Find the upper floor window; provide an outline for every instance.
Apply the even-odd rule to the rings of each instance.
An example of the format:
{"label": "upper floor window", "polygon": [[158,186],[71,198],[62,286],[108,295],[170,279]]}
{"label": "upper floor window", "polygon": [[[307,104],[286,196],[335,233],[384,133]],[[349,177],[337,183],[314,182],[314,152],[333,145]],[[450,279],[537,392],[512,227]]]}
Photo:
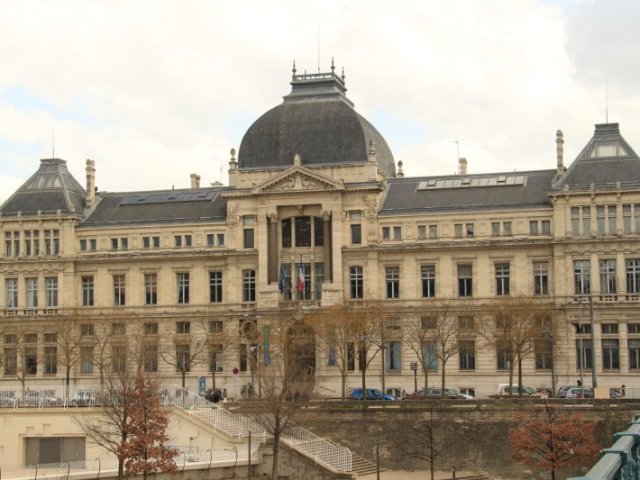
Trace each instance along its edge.
{"label": "upper floor window", "polygon": [[618,324],[616,323],[602,323],[601,326],[601,333],[604,334],[618,334]]}
{"label": "upper floor window", "polygon": [[551,226],[550,220],[529,220],[529,235],[549,235]]}
{"label": "upper floor window", "polygon": [[209,323],[209,333],[212,334],[219,334],[223,333],[223,325],[224,325],[222,320],[210,320]]}
{"label": "upper floor window", "polygon": [[94,306],[94,277],[91,275],[85,275],[81,277],[81,282],[82,306]]}
{"label": "upper floor window", "polygon": [[469,237],[474,237],[474,223],[469,223],[461,224],[463,223],[458,223],[454,225],[454,235],[456,238]]}
{"label": "upper floor window", "polygon": [[45,255],[59,255],[59,229],[51,229],[49,230],[44,230],[45,251]]}
{"label": "upper floor window", "polygon": [[435,297],[436,293],[435,279],[435,265],[421,265],[421,272],[422,294],[422,298],[431,298]]}
{"label": "upper floor window", "polygon": [[209,233],[211,234],[207,234],[207,246],[210,247],[221,247],[225,245],[225,234],[223,233]]}
{"label": "upper floor window", "polygon": [[46,307],[50,308],[58,306],[58,277],[45,277],[45,295]]}
{"label": "upper floor window", "polygon": [[19,256],[20,250],[20,234],[19,230],[14,232],[5,232],[5,256]]}
{"label": "upper floor window", "polygon": [[177,280],[177,304],[188,304],[190,300],[190,274],[187,272],[180,272],[176,274]]}
{"label": "upper floor window", "polygon": [[596,207],[597,217],[597,227],[598,235],[615,235],[617,232],[617,220],[616,215],[617,209],[615,205],[604,206],[600,205]]}
{"label": "upper floor window", "polygon": [[38,308],[38,279],[34,277],[25,279],[26,301],[26,308]]}
{"label": "upper floor window", "polygon": [[362,242],[361,228],[361,224],[352,224],[350,225],[351,235],[351,243],[354,244],[361,244]]}
{"label": "upper floor window", "polygon": [[614,294],[617,292],[616,283],[616,259],[604,259],[599,261],[600,277],[600,294]]}
{"label": "upper floor window", "polygon": [[640,259],[625,259],[626,279],[626,290],[627,294],[636,294],[640,293]]}
{"label": "upper floor window", "polygon": [[256,224],[256,216],[243,216],[243,248],[255,248],[254,233],[254,228]]}
{"label": "upper floor window", "polygon": [[640,233],[640,204],[626,204],[622,206],[623,218],[623,230],[625,234],[634,233]]}
{"label": "upper floor window", "polygon": [[386,226],[382,228],[382,240],[395,240],[397,241],[402,240],[402,226]]}
{"label": "upper floor window", "polygon": [[511,221],[507,221],[501,222],[497,221],[491,223],[491,236],[512,236],[512,225]]}
{"label": "upper floor window", "polygon": [[190,322],[188,321],[179,321],[177,322],[176,323],[176,334],[189,334],[190,332]]}
{"label": "upper floor window", "polygon": [[468,297],[472,296],[472,264],[457,264],[458,276],[458,295],[461,297]]}
{"label": "upper floor window", "polygon": [[427,238],[427,229],[426,225],[418,225],[417,228],[417,236],[419,240],[423,240]]}
{"label": "upper floor window", "polygon": [[590,285],[590,260],[574,260],[574,275],[575,295],[586,295],[590,294],[591,290]]}
{"label": "upper floor window", "polygon": [[534,291],[534,295],[549,295],[549,283],[548,262],[544,261],[538,262],[533,262],[533,271]]}
{"label": "upper floor window", "polygon": [[89,251],[94,252],[97,250],[97,241],[94,237],[89,239],[80,239],[80,250],[81,252],[85,252]]}
{"label": "upper floor window", "polygon": [[[24,254],[27,256],[38,256],[40,253],[40,234],[39,230],[27,230],[23,232],[24,240]],[[94,247],[92,251],[95,251],[95,238],[93,244]]]}
{"label": "upper floor window", "polygon": [[158,301],[158,277],[157,273],[145,273],[144,276],[145,300],[145,305],[157,305]]}
{"label": "upper floor window", "polygon": [[18,309],[18,280],[14,278],[10,278],[5,280],[6,304],[6,309]]}
{"label": "upper floor window", "polygon": [[431,224],[427,227],[429,227],[429,238],[432,239],[437,239],[438,237],[438,225],[436,224]]}
{"label": "upper floor window", "polygon": [[124,237],[119,237],[121,238],[111,238],[111,249],[114,250],[128,250],[128,238]]}
{"label": "upper floor window", "polygon": [[122,306],[126,305],[126,288],[125,275],[121,274],[113,275],[114,306]]}
{"label": "upper floor window", "polygon": [[255,302],[256,296],[256,274],[255,270],[248,269],[242,271],[242,296],[243,302]]}
{"label": "upper floor window", "polygon": [[363,266],[349,266],[350,282],[350,297],[353,299],[362,299],[364,294],[363,289],[364,285]]}
{"label": "upper floor window", "polygon": [[143,242],[143,248],[146,249],[158,249],[160,246],[160,237],[158,236],[144,236],[143,238],[142,236]]}
{"label": "upper floor window", "polygon": [[223,276],[221,271],[210,271],[209,274],[210,300],[210,302],[215,303],[219,303],[223,301]]}
{"label": "upper floor window", "polygon": [[192,245],[192,236],[189,234],[185,234],[183,235],[174,235],[174,244],[176,248],[187,247],[191,247]]}
{"label": "upper floor window", "polygon": [[126,333],[126,327],[124,323],[119,322],[117,323],[113,323],[112,326],[112,332],[111,330],[112,335],[120,336],[124,336]]}
{"label": "upper floor window", "polygon": [[144,324],[144,335],[157,335],[158,333],[158,323],[156,322],[149,322]]}
{"label": "upper floor window", "polygon": [[496,290],[496,295],[505,296],[510,294],[510,267],[509,263],[496,263],[495,266]]}
{"label": "upper floor window", "polygon": [[590,206],[584,206],[580,207],[571,207],[571,229],[572,235],[577,236],[581,235],[586,236],[591,234],[591,210]]}
{"label": "upper floor window", "polygon": [[385,268],[386,298],[400,298],[400,270],[398,266],[390,266]]}

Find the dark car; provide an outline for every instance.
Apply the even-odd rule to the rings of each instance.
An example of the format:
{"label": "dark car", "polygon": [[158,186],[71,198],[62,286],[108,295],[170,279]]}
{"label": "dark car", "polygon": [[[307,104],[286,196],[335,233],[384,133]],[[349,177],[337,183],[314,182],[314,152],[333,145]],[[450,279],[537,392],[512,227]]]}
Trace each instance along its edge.
{"label": "dark car", "polygon": [[[367,388],[366,391],[366,400],[382,400],[393,401],[397,399],[393,395],[385,394],[379,389]],[[355,388],[351,393],[351,399],[362,400],[362,388]]]}

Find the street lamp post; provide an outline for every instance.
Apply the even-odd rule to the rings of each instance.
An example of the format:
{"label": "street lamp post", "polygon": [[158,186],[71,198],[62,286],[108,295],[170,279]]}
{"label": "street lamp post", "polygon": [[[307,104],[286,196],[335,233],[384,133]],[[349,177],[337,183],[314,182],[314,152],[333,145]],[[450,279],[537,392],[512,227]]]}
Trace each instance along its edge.
{"label": "street lamp post", "polygon": [[581,394],[581,398],[584,398],[584,380],[583,376],[584,364],[584,352],[583,348],[582,327],[582,299],[580,299],[579,310],[578,324],[579,346],[579,366],[580,380]]}

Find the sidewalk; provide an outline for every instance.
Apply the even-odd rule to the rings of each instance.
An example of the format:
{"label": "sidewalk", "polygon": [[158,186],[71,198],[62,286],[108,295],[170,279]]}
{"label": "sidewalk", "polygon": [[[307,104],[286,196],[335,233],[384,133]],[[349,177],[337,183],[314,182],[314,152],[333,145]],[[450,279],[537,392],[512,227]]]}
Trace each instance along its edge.
{"label": "sidewalk", "polygon": [[[430,472],[426,470],[421,471],[413,471],[409,472],[405,471],[384,471],[380,473],[380,480],[430,480]],[[436,471],[434,477],[437,480],[452,480],[452,475],[450,471]],[[474,472],[459,471],[461,472],[456,472],[456,478],[462,479],[464,477],[473,476]],[[376,480],[377,478],[376,473],[374,473],[358,477],[358,480]]]}

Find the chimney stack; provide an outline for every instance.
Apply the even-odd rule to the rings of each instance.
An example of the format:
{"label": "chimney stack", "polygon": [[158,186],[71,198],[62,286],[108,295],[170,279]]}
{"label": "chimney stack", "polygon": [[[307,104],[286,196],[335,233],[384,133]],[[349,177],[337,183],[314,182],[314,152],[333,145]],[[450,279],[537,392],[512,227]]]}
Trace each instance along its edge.
{"label": "chimney stack", "polygon": [[462,175],[467,175],[467,162],[466,158],[459,158],[459,174]]}
{"label": "chimney stack", "polygon": [[191,187],[192,189],[196,189],[200,188],[200,179],[201,179],[200,175],[193,173],[191,174],[190,175],[191,183]]}
{"label": "chimney stack", "polygon": [[95,200],[96,187],[95,178],[95,164],[93,160],[87,159],[86,162],[86,194],[85,203],[86,208],[90,208]]}
{"label": "chimney stack", "polygon": [[563,146],[564,142],[562,130],[558,129],[556,133],[556,142],[557,164],[557,175],[559,176],[564,173],[563,158]]}

